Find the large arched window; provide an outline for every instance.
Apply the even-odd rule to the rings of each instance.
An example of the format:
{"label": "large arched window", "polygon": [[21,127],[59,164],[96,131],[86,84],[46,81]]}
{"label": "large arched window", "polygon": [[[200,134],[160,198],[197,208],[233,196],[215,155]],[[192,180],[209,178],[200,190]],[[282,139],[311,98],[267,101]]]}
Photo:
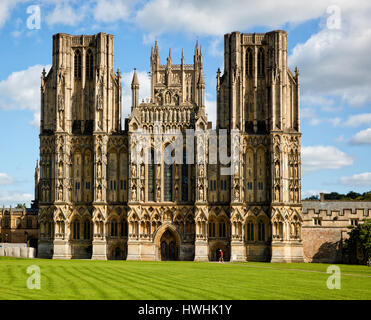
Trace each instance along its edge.
{"label": "large arched window", "polygon": [[184,147],[183,154],[182,173],[182,201],[188,201],[188,167],[186,161],[186,150]]}
{"label": "large arched window", "polygon": [[85,220],[84,225],[84,239],[90,239],[91,237],[91,224],[89,220]]}
{"label": "large arched window", "polygon": [[258,76],[264,76],[265,70],[265,60],[264,49],[260,47],[258,53]]}
{"label": "large arched window", "polygon": [[79,240],[80,238],[80,222],[77,220],[76,219],[73,223],[73,239],[75,240]]}
{"label": "large arched window", "polygon": [[253,59],[252,51],[251,48],[248,48],[246,52],[246,75],[250,77],[252,76]]}
{"label": "large arched window", "polygon": [[93,54],[91,50],[90,49],[87,51],[86,58],[86,79],[91,80],[93,79]]}
{"label": "large arched window", "polygon": [[116,220],[112,220],[110,224],[110,236],[116,237],[117,235],[117,222]]}
{"label": "large arched window", "polygon": [[261,241],[265,241],[265,224],[263,222],[259,222],[258,225],[258,240]]}
{"label": "large arched window", "polygon": [[79,50],[77,50],[75,51],[74,60],[74,77],[79,79],[80,77],[81,79],[81,54]]}
{"label": "large arched window", "polygon": [[219,237],[223,237],[222,238],[226,237],[226,223],[224,221],[220,221],[222,222],[219,222]]}
{"label": "large arched window", "polygon": [[166,161],[164,164],[164,200],[167,201],[172,201],[172,165],[166,164]]}
{"label": "large arched window", "polygon": [[154,201],[155,187],[155,183],[154,164],[154,151],[152,148],[151,150],[148,154],[148,195],[148,201]]}
{"label": "large arched window", "polygon": [[215,237],[215,222],[213,221],[211,222],[209,222],[209,237]]}
{"label": "large arched window", "polygon": [[252,222],[248,222],[246,225],[246,237],[247,241],[254,241],[254,224]]}

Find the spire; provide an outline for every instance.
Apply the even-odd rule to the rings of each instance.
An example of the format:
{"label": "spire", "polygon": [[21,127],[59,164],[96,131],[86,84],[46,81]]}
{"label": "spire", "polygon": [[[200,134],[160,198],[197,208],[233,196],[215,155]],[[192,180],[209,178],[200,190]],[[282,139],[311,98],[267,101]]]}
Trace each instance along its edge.
{"label": "spire", "polygon": [[138,107],[139,105],[139,83],[136,71],[136,68],[134,68],[134,70],[132,82],[131,86],[132,92],[132,109]]}
{"label": "spire", "polygon": [[131,86],[133,90],[136,87],[140,88],[139,87],[139,83],[136,71],[136,68],[134,68],[134,72],[132,81]]}
{"label": "spire", "polygon": [[169,55],[167,59],[167,64],[170,65],[172,64],[171,53],[171,48],[169,48]]}
{"label": "spire", "polygon": [[184,49],[182,48],[181,62],[182,65],[184,65]]}
{"label": "spire", "polygon": [[199,51],[198,40],[196,41],[195,54],[196,56],[199,55]]}
{"label": "spire", "polygon": [[157,39],[155,42],[155,55],[157,55],[158,57],[159,51],[158,53],[158,48]]}

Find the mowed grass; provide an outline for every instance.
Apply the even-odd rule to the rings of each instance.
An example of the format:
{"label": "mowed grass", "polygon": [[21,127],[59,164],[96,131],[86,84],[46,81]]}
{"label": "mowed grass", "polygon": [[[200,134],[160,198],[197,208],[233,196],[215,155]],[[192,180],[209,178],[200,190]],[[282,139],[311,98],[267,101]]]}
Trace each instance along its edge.
{"label": "mowed grass", "polygon": [[[275,264],[250,262],[246,263],[227,263],[223,264],[203,262],[164,262],[64,260],[25,259],[0,257],[0,299],[61,299],[65,300],[74,299],[159,299],[163,300],[170,299],[181,300],[194,299],[198,300],[207,299],[215,300],[222,299],[371,299],[371,268],[365,266],[339,265],[342,274],[340,290],[328,290],[326,283],[329,276],[326,272],[328,264]],[[31,265],[36,265],[40,267],[41,273],[41,290],[28,290],[26,283],[29,276],[26,269]]]}

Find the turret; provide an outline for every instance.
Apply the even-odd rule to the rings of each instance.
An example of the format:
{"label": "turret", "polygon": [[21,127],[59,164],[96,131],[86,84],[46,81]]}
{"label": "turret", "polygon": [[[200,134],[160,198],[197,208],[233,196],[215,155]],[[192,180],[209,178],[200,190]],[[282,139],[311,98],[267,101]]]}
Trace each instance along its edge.
{"label": "turret", "polygon": [[136,71],[136,68],[134,68],[134,72],[132,81],[131,85],[132,93],[132,109],[138,107],[139,105],[139,83]]}

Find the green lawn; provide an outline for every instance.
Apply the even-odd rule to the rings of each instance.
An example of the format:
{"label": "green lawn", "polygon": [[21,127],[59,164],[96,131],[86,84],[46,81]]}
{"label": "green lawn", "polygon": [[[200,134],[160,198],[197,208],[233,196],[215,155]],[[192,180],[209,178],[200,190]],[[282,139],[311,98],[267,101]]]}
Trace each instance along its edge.
{"label": "green lawn", "polygon": [[[107,261],[22,259],[16,258],[0,257],[0,299],[366,299],[371,300],[371,268],[365,266],[339,265],[342,273],[340,290],[328,290],[326,283],[327,279],[330,275],[326,273],[328,265],[324,264],[294,264],[242,263],[174,262]],[[26,271],[29,265],[36,265],[40,267],[41,273],[41,290],[36,290],[27,289],[26,282],[29,275]]]}

